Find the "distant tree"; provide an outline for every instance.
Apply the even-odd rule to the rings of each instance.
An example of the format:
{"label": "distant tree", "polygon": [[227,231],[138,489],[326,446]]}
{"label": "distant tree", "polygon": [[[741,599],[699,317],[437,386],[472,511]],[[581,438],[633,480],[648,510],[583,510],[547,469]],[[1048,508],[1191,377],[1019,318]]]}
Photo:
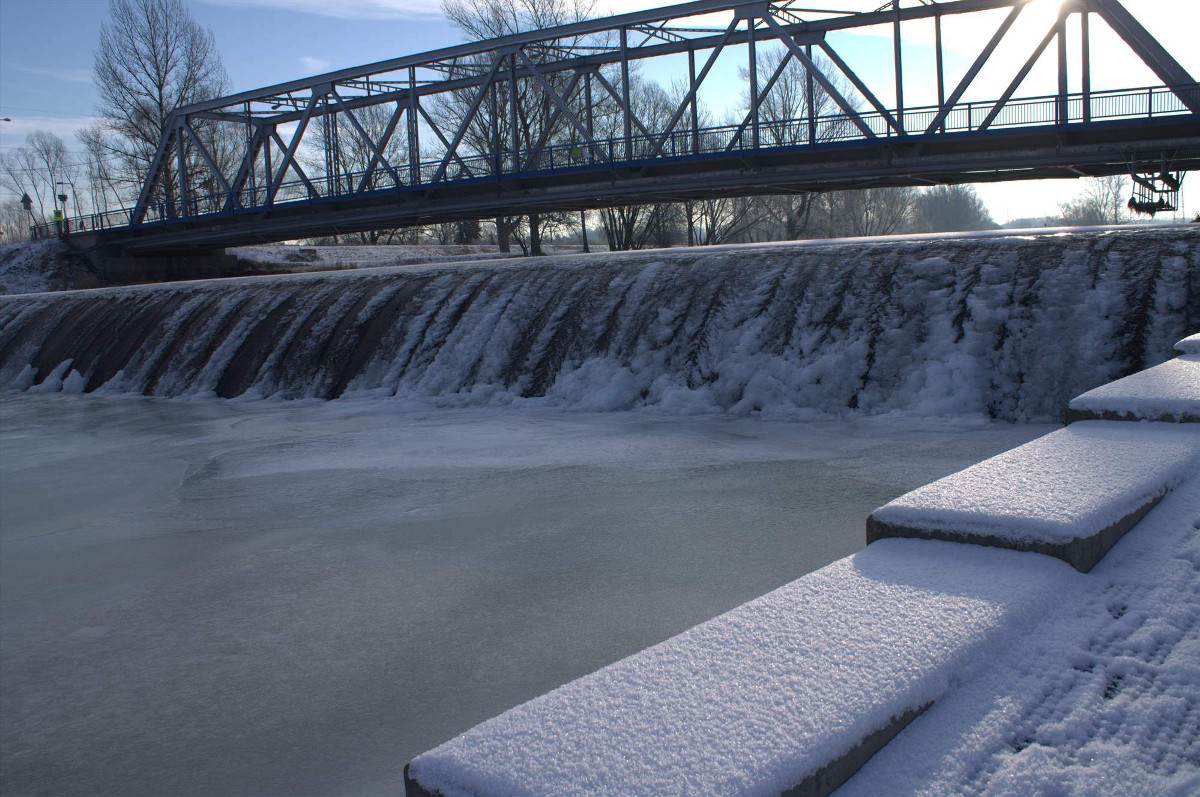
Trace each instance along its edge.
{"label": "distant tree", "polygon": [[30,220],[28,215],[18,200],[14,198],[0,202],[0,244],[9,244],[29,239]]}
{"label": "distant tree", "polygon": [[[112,158],[115,175],[126,186],[139,185],[147,172],[171,114],[176,108],[223,94],[228,82],[212,33],[197,23],[181,0],[110,0],[108,21],[102,25],[93,70],[99,101],[98,109],[106,134],[102,140],[108,157]],[[174,195],[174,161],[164,163],[164,192],[169,205]],[[202,136],[215,136],[216,125],[196,131]],[[220,158],[224,149],[214,141],[215,157]]]}
{"label": "distant tree", "polygon": [[461,245],[467,245],[479,240],[481,236],[481,223],[476,219],[462,220],[454,223],[453,243]]}
{"label": "distant tree", "polygon": [[[67,193],[78,204],[74,196],[73,186],[77,183],[78,170],[61,138],[52,133],[38,130],[31,133],[26,137],[25,145],[0,156],[0,184],[17,196],[28,194],[33,202],[32,210],[38,223],[46,223],[49,212],[61,208],[57,196],[61,193]],[[82,213],[86,208],[75,208]]]}
{"label": "distant tree", "polygon": [[916,192],[913,188],[868,188],[824,194],[817,199],[817,210],[814,214],[814,232],[826,237],[869,236],[892,234],[909,224]]}
{"label": "distant tree", "polygon": [[1067,226],[1095,226],[1121,223],[1125,218],[1125,211],[1128,188],[1127,178],[1117,175],[1105,177],[1088,179],[1084,189],[1079,195],[1060,206],[1063,224]]}
{"label": "distant tree", "polygon": [[754,197],[727,197],[714,199],[706,199],[687,203],[688,227],[694,229],[691,243],[698,245],[713,245],[744,240],[756,226],[762,223],[761,203]]}
{"label": "distant tree", "polygon": [[913,230],[921,232],[942,232],[990,229],[996,226],[974,187],[969,185],[942,185],[919,191],[913,199]]}

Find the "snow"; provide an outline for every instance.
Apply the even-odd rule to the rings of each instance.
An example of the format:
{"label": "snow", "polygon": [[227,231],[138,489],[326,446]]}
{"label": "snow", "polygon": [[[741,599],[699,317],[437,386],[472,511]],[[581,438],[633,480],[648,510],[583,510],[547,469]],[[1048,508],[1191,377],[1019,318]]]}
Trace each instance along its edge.
{"label": "snow", "polygon": [[1185,354],[1167,362],[1094,389],[1072,400],[1069,407],[1073,411],[1150,420],[1200,420],[1200,354]]}
{"label": "snow", "polygon": [[1062,562],[1000,550],[931,541],[887,540],[798,580],[674,638],[513,709],[414,759],[410,772],[418,782],[449,797],[476,795],[672,795],[777,795],[840,756],[899,715],[937,700],[982,650],[1017,638],[1056,594],[1076,580]]}
{"label": "snow", "polygon": [[403,795],[401,766],[413,757],[509,708],[699,624],[861,548],[865,513],[898,494],[1046,432],[1050,428],[953,419],[872,418],[796,423],[751,419],[480,409],[415,412],[388,401],[178,401],[135,397],[19,394],[0,397],[0,780],[6,793],[72,795]]}
{"label": "snow", "polygon": [[[1188,277],[1200,264],[1200,229],[888,240],[854,244],[768,244],[369,269],[113,289],[0,299],[0,387],[28,386],[26,366],[33,365],[35,386],[70,358],[90,391],[177,396],[315,398],[388,397],[408,407],[549,407],[601,411],[641,408],[669,414],[723,413],[788,417],[905,413],[932,416],[971,414],[1010,420],[1060,420],[1071,398],[1138,368],[1164,361],[1189,326]],[[77,321],[106,335],[65,335]]]}
{"label": "snow", "polygon": [[866,764],[838,793],[839,797],[872,797],[883,793],[933,797],[971,795],[1194,795],[1200,792],[1200,548],[1200,473],[1191,478],[1169,495],[1086,577],[1061,590],[1045,619],[1007,649],[996,649],[989,666],[951,691]]}
{"label": "snow", "polygon": [[495,246],[477,245],[330,245],[309,246],[285,244],[236,247],[229,252],[245,263],[296,272],[316,271],[334,269],[354,269],[481,261],[519,256],[520,252],[506,254],[498,252]]}
{"label": "snow", "polygon": [[917,489],[872,512],[872,518],[891,525],[1027,542],[1063,543],[1095,535],[1166,493],[1195,470],[1200,451],[1200,430],[1162,423],[1136,425],[1115,421],[1086,421],[1077,423]]}
{"label": "snow", "polygon": [[1175,344],[1175,350],[1183,354],[1200,355],[1200,332],[1182,339]]}
{"label": "snow", "polygon": [[0,245],[0,294],[26,294],[77,287],[86,287],[97,284],[94,276],[87,274],[85,268],[71,257],[66,246],[58,241],[42,241]]}

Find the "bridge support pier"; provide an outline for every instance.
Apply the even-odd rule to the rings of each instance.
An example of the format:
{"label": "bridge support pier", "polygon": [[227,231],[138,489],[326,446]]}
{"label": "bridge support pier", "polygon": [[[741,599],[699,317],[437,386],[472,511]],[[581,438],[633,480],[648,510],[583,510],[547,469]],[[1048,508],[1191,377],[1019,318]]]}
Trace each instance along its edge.
{"label": "bridge support pier", "polygon": [[261,266],[256,267],[223,249],[205,250],[183,253],[159,254],[130,254],[115,246],[80,247],[73,241],[78,254],[87,260],[100,283],[104,285],[120,285],[240,276],[263,272]]}

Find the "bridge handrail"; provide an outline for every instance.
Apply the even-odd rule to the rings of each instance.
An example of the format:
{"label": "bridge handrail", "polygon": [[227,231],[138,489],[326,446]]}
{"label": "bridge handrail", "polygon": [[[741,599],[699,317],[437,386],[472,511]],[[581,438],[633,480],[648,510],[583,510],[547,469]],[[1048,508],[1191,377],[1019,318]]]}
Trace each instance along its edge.
{"label": "bridge handrail", "polygon": [[[596,140],[611,164],[714,156],[735,151],[753,151],[750,126],[727,125],[673,131],[663,142],[661,158],[656,153],[657,140],[643,135],[632,136],[628,152],[624,136]],[[1152,86],[1092,91],[1085,116],[1083,93],[1066,95],[1067,126],[1135,118],[1153,118],[1191,113],[1179,98],[1180,93],[1200,94],[1200,83],[1183,86]],[[868,140],[846,114],[841,113],[759,123],[760,151]],[[492,179],[492,155],[474,154],[452,163],[438,183],[433,182],[442,160],[422,161],[418,167],[421,181],[413,185],[392,183],[386,170],[378,167],[370,175],[384,185],[369,184],[364,193],[425,188],[481,179]],[[181,218],[170,218],[161,208],[152,207],[142,225],[161,225],[233,214],[262,212],[265,208],[265,188],[260,186],[239,192],[240,209],[226,210],[228,196],[222,193],[194,193],[189,202],[194,212]],[[1057,125],[1061,98],[1056,94],[1011,99],[994,114],[988,129]],[[273,206],[306,201],[329,201],[362,195],[355,190],[366,172],[360,171],[311,178],[314,185],[324,185],[328,193],[314,196],[300,179],[284,183],[276,190]],[[518,172],[523,175],[599,166],[588,146],[574,141],[543,146],[535,167]],[[904,137],[897,134],[879,112],[860,113],[860,117],[876,137],[886,139],[922,137],[938,115],[938,106],[906,108],[903,114]],[[960,102],[951,109],[933,136],[980,134],[980,126],[996,108],[998,100]],[[67,233],[130,227],[131,208],[120,209],[72,217],[63,224]],[[34,239],[52,237],[61,233],[54,223],[34,226]],[[503,156],[501,167],[512,167],[510,152]],[[808,141],[810,127],[819,133],[814,141]],[[531,151],[521,152],[521,161],[527,161]],[[692,147],[698,141],[699,153]]]}

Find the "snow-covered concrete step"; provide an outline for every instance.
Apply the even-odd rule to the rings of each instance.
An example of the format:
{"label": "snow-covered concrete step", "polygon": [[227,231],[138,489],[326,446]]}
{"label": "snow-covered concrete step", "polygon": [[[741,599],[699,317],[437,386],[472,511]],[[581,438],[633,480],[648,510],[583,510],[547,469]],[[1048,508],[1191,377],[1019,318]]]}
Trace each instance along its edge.
{"label": "snow-covered concrete step", "polygon": [[825,795],[838,787],[881,746],[998,645],[1008,644],[1046,610],[1065,581],[1079,577],[1061,562],[997,549],[921,540],[885,540],[666,641],[512,709],[415,758],[405,772],[408,795],[476,795]]}
{"label": "snow-covered concrete step", "polygon": [[1069,404],[1068,421],[1091,419],[1124,420],[1145,420],[1175,422],[1200,422],[1200,340],[1193,345],[1189,337],[1176,346],[1195,350],[1167,362],[1094,389],[1075,398]]}
{"label": "snow-covered concrete step", "polygon": [[1175,485],[1196,469],[1200,453],[1200,428],[1163,423],[1129,423],[1084,420],[913,491],[874,511],[867,521],[867,543],[886,537],[911,537],[947,540],[1042,553],[1061,558],[1085,573]]}

